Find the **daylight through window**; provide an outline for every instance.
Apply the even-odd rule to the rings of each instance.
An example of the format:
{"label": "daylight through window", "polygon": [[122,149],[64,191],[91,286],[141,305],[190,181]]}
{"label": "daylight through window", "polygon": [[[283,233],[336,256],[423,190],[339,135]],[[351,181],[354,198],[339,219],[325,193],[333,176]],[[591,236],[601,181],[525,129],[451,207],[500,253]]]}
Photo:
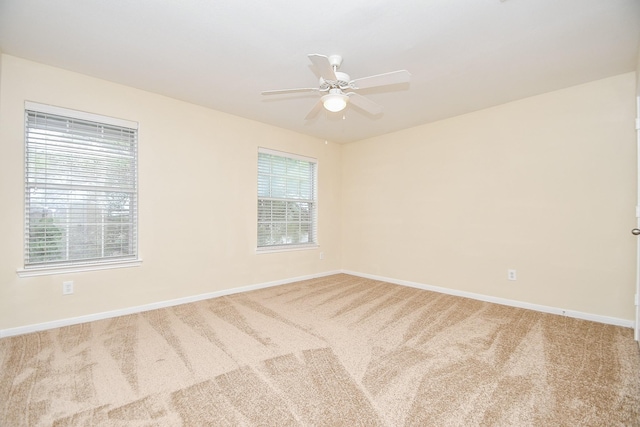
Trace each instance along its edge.
{"label": "daylight through window", "polygon": [[59,108],[28,103],[26,108],[25,151],[25,268],[96,264],[137,259],[137,124],[129,122]]}
{"label": "daylight through window", "polygon": [[313,159],[260,148],[258,155],[258,249],[294,248],[317,245],[316,196],[316,174],[317,162]]}

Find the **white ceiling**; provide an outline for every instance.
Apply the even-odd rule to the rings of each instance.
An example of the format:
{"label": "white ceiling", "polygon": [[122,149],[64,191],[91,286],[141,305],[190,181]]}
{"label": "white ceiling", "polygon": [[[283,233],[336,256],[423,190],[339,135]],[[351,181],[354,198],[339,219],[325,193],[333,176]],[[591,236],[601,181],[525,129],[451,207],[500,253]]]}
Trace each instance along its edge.
{"label": "white ceiling", "polygon": [[[153,92],[340,143],[344,143],[407,128],[537,94],[635,70],[640,34],[640,0],[263,0],[0,0],[0,51],[6,53]],[[310,122],[303,119],[319,98],[317,93],[262,96],[262,90],[317,86],[317,79],[307,57],[310,53],[343,55],[344,61],[340,70],[358,78],[406,68],[412,75],[410,84],[359,91],[385,108],[382,115],[372,117],[350,106],[344,113],[323,113]]]}

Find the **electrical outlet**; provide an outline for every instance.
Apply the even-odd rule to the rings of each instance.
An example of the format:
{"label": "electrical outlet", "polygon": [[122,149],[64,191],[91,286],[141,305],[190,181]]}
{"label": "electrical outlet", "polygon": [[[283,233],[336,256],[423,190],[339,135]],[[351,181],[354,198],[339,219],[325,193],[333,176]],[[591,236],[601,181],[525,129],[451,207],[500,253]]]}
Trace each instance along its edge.
{"label": "electrical outlet", "polygon": [[74,290],[74,282],[72,281],[67,281],[63,282],[63,295],[66,295],[73,294]]}
{"label": "electrical outlet", "polygon": [[323,260],[324,258],[324,253],[322,252],[320,252],[319,256],[320,260]]}
{"label": "electrical outlet", "polygon": [[515,269],[508,269],[507,272],[507,276],[508,280],[512,280],[513,281],[517,280],[516,271]]}

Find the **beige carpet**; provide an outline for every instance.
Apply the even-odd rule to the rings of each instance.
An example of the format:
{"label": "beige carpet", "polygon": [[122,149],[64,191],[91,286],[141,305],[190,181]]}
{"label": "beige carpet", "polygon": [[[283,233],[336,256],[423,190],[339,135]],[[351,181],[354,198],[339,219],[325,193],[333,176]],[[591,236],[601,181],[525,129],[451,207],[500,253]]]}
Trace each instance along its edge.
{"label": "beige carpet", "polygon": [[345,275],[337,275],[184,305],[0,340],[0,426],[179,426],[603,426],[640,425],[640,351],[628,329],[466,299]]}

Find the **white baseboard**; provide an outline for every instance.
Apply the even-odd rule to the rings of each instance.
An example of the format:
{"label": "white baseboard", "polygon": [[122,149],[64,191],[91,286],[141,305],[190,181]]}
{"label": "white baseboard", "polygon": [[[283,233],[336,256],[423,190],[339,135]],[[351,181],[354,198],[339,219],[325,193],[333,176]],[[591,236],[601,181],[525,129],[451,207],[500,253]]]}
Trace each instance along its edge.
{"label": "white baseboard", "polygon": [[629,320],[587,313],[554,307],[535,304],[474,293],[385,277],[346,270],[338,270],[274,281],[218,291],[121,309],[30,325],[0,330],[0,338],[14,336],[105,319],[188,303],[244,292],[276,286],[341,273],[377,280],[410,287],[504,305],[575,318],[630,328],[634,328],[634,322]]}
{"label": "white baseboard", "polygon": [[179,305],[223,296],[265,288],[341,273],[341,271],[330,271],[327,272],[262,283],[224,290],[164,301],[93,314],[24,326],[0,330],[0,338],[21,335],[34,332],[79,324],[99,320],[107,319],[125,315],[139,313],[151,310]]}
{"label": "white baseboard", "polygon": [[587,313],[571,310],[554,307],[535,304],[519,301],[479,294],[413,282],[351,271],[342,269],[342,273],[391,283],[426,290],[488,302],[509,306],[564,316],[607,324],[631,328],[634,328],[634,321],[630,320]]}

